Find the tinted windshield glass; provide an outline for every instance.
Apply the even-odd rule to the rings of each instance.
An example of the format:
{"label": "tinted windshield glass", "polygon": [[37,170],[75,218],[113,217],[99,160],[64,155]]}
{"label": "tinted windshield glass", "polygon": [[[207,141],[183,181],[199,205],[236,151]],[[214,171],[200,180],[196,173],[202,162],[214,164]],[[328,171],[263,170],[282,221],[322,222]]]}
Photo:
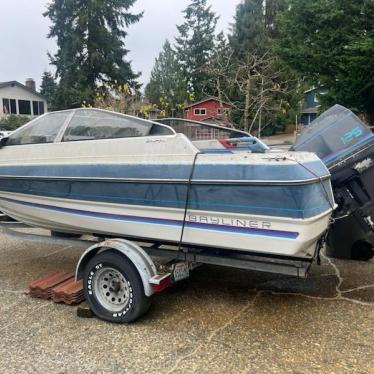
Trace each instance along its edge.
{"label": "tinted windshield glass", "polygon": [[198,122],[190,121],[182,119],[162,119],[157,121],[167,125],[171,127],[178,133],[182,133],[188,137],[191,141],[204,140],[220,140],[224,139],[244,137],[249,135],[242,132],[230,129],[226,129],[222,127]]}
{"label": "tinted windshield glass", "polygon": [[14,132],[8,139],[6,145],[16,145],[29,144],[46,143],[50,143],[54,141],[58,133],[71,113],[71,111],[65,111],[63,112],[49,113],[33,121],[29,124],[19,130]]}
{"label": "tinted windshield glass", "polygon": [[106,139],[114,138],[137,137],[152,135],[158,135],[173,134],[170,130],[165,127],[156,125],[148,121],[115,113],[89,109],[81,109],[76,111],[63,137],[63,141],[76,141],[83,140]]}

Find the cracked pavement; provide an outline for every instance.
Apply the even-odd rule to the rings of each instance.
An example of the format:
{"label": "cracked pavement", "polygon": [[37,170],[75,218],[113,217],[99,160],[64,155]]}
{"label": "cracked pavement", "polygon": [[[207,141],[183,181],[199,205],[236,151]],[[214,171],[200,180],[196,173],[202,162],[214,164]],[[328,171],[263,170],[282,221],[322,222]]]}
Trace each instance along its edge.
{"label": "cracked pavement", "polygon": [[28,282],[57,270],[72,271],[83,249],[32,243],[1,236],[0,243],[0,373],[47,372],[58,373],[73,372],[102,373],[166,373],[183,372],[236,373],[240,372],[253,373],[279,372],[290,373],[346,373],[350,372],[369,373],[374,372],[374,261],[359,262],[322,257],[322,266],[314,265],[307,280],[277,275],[203,265],[192,273],[191,278],[156,296],[148,314],[135,324],[127,325],[110,324],[99,320],[78,318],[74,307],[31,298],[26,294]]}

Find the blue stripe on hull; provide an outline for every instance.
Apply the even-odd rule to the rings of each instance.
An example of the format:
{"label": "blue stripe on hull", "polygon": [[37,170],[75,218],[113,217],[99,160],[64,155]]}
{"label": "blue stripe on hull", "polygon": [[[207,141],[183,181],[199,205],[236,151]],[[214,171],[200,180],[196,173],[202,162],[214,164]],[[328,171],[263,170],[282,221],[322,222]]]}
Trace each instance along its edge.
{"label": "blue stripe on hull", "polygon": [[[0,166],[0,175],[21,176],[75,177],[98,178],[142,178],[157,179],[161,178],[166,179],[188,179],[191,171],[191,164],[140,164],[130,165],[106,164],[76,165],[72,164],[64,165],[57,164],[55,165],[30,165]],[[306,168],[298,164],[283,164],[280,162],[276,164],[272,163],[266,164],[264,159],[264,164],[251,164],[249,160],[247,164],[196,164],[193,176],[193,180],[274,180],[287,181],[311,179],[317,176],[321,177],[329,175],[329,172],[321,161],[313,161],[305,163]]]}
{"label": "blue stripe on hull", "polygon": [[[56,211],[71,214],[102,219],[116,220],[128,222],[134,222],[159,225],[182,227],[183,221],[179,220],[164,219],[156,218],[135,216],[103,213],[74,209],[58,207],[50,205],[39,204],[5,198],[0,198],[2,200],[17,204]],[[243,234],[265,236],[270,237],[290,239],[296,239],[300,233],[288,231],[257,228],[241,227],[215,224],[191,222],[186,222],[185,227],[195,229],[200,229],[204,230]]]}
{"label": "blue stripe on hull", "polygon": [[[294,218],[308,218],[324,212],[331,208],[325,193],[320,183],[304,185],[287,185],[262,186],[256,185],[249,186],[243,185],[193,185],[190,192],[189,209],[209,211],[218,211],[251,215],[261,215]],[[0,179],[0,191],[67,199],[93,201],[120,204],[127,204],[184,209],[187,188],[186,184],[160,183],[154,184],[125,183],[90,181],[23,180],[12,179]],[[326,191],[330,191],[329,182],[324,181]]]}

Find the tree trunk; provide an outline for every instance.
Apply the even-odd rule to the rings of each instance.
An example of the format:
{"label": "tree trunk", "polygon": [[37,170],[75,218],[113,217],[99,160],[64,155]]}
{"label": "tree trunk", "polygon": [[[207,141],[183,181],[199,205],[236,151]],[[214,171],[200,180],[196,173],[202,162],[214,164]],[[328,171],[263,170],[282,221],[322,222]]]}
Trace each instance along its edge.
{"label": "tree trunk", "polygon": [[219,106],[221,110],[221,115],[224,121],[228,122],[228,117],[227,113],[224,109],[223,105],[222,94],[221,86],[220,82],[220,78],[217,78],[216,82],[217,86],[217,90],[219,102]]}
{"label": "tree trunk", "polygon": [[249,127],[250,106],[250,89],[251,85],[250,76],[247,81],[247,86],[245,98],[244,120],[244,131],[248,131]]}
{"label": "tree trunk", "polygon": [[258,137],[261,138],[261,134],[262,120],[262,113],[263,95],[263,88],[264,80],[262,76],[261,79],[261,84],[260,101],[260,109],[259,116],[258,133]]}
{"label": "tree trunk", "polygon": [[220,108],[223,108],[222,97],[222,93],[220,84],[220,80],[218,77],[216,81],[217,86],[217,90],[219,102]]}

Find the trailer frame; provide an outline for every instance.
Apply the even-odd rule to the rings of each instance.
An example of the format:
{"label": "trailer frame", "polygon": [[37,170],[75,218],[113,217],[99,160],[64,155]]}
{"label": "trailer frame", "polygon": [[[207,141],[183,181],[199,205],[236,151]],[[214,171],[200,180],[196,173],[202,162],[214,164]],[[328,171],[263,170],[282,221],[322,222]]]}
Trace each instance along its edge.
{"label": "trailer frame", "polygon": [[[37,228],[15,221],[0,221],[0,233],[19,239],[52,245],[67,245],[86,248],[78,261],[76,268],[76,280],[83,278],[86,298],[92,295],[91,283],[87,278],[86,266],[99,257],[105,257],[104,253],[115,255],[121,266],[125,263],[129,266],[134,268],[140,277],[144,295],[146,301],[154,294],[160,292],[175,282],[187,278],[192,270],[199,265],[206,264],[241,269],[279,274],[302,278],[306,278],[315,257],[296,257],[227,250],[213,248],[182,246],[172,245],[159,242],[145,242],[129,240],[125,238],[95,237],[83,238],[76,238],[58,237],[47,234],[25,232],[20,230]],[[123,313],[113,313],[109,317],[101,315],[96,311],[97,317],[114,322],[131,322],[140,316],[140,312],[136,314],[136,318],[132,319]],[[148,309],[144,306],[141,307],[143,313]]]}

